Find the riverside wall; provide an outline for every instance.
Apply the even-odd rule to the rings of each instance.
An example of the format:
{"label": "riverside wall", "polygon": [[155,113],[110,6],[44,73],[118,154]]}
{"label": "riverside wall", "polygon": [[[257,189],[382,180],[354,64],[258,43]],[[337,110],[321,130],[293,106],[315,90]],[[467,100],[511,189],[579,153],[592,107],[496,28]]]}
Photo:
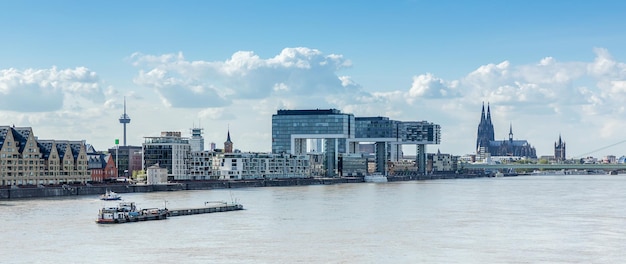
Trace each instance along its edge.
{"label": "riverside wall", "polygon": [[[90,185],[75,185],[53,186],[38,187],[34,186],[29,187],[5,188],[0,189],[0,200],[53,197],[88,195],[100,195],[109,190],[119,193],[136,193],[189,190],[202,190],[236,188],[267,187],[294,186],[342,184],[347,183],[359,183],[364,182],[363,177],[341,177],[337,178],[290,178],[286,179],[258,180],[216,181],[185,181],[173,183],[154,185],[132,184]],[[388,182],[403,181],[447,179],[465,179],[481,177],[485,177],[485,175],[477,174],[435,174],[431,175],[388,176]]]}

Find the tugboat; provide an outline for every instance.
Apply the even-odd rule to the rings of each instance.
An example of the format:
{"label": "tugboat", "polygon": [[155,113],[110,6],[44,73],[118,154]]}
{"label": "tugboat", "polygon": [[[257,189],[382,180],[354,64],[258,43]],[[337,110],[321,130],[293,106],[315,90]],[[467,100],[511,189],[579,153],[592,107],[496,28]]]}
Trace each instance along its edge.
{"label": "tugboat", "polygon": [[132,222],[153,220],[157,220],[166,219],[168,214],[167,208],[162,209],[156,208],[138,209],[134,202],[122,202],[116,207],[112,207],[104,208],[100,209],[96,223],[101,224],[111,224]]}
{"label": "tugboat", "polygon": [[101,200],[120,200],[121,198],[121,196],[113,191],[107,190],[105,194],[101,195]]}

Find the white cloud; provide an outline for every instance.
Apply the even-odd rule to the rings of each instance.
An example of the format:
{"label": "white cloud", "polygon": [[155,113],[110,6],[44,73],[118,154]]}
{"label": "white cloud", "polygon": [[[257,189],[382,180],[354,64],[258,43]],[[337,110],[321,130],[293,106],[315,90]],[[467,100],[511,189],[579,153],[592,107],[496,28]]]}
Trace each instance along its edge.
{"label": "white cloud", "polygon": [[0,105],[0,109],[21,112],[38,112],[53,111],[61,109],[63,105],[68,103],[66,95],[72,95],[72,99],[77,97],[100,103],[104,97],[99,79],[97,74],[84,67],[79,67],[72,69],[59,69],[53,67],[49,69],[34,69],[18,70],[13,68],[0,70]]}
{"label": "white cloud", "polygon": [[345,94],[349,92],[359,92],[359,87],[348,81],[346,77],[338,77],[337,72],[351,65],[350,61],[337,54],[325,55],[319,50],[300,47],[283,49],[281,53],[272,58],[264,59],[250,51],[242,51],[236,52],[228,59],[224,61],[189,61],[184,58],[183,54],[145,55],[138,53],[131,55],[132,64],[140,69],[135,79],[136,84],[154,89],[168,105],[179,108],[208,107],[221,107],[232,104],[233,100],[248,99],[260,99],[278,95],[290,97],[307,96],[313,96],[323,94]]}
{"label": "white cloud", "polygon": [[201,123],[205,129],[207,142],[223,142],[229,126],[238,148],[247,151],[269,151],[271,144],[271,116],[279,109],[297,109],[334,108],[360,116],[385,116],[399,120],[425,120],[442,125],[442,145],[429,147],[429,152],[440,148],[442,152],[461,154],[473,152],[481,102],[490,102],[497,139],[505,138],[512,122],[515,139],[528,139],[542,156],[552,153],[552,145],[561,133],[568,144],[568,155],[575,155],[622,140],[619,136],[626,128],[623,116],[626,111],[623,103],[626,98],[626,66],[612,57],[606,49],[594,49],[596,56],[592,61],[564,61],[547,55],[527,65],[517,65],[508,61],[488,63],[454,79],[438,78],[435,73],[418,73],[405,79],[412,84],[392,90],[377,91],[376,87],[363,87],[358,80],[341,72],[352,64],[341,55],[327,54],[311,48],[288,48],[273,56],[264,59],[250,51],[235,52],[225,61],[187,60],[182,53],[157,55],[132,54],[130,58],[137,71],[132,84],[127,87],[104,86],[99,75],[83,67],[72,69],[0,69],[0,111],[0,118],[11,124],[34,127],[36,135],[45,138],[65,139],[70,134],[96,144],[102,148],[121,135],[121,127],[117,120],[122,112],[122,97],[126,96],[132,121],[129,127],[129,143],[140,144],[143,136],[156,136],[162,131],[186,131],[194,124]]}
{"label": "white cloud", "polygon": [[450,98],[457,97],[460,95],[456,90],[457,82],[447,82],[439,78],[437,78],[432,74],[428,73],[418,76],[414,76],[412,85],[408,93],[408,98],[409,100],[420,97],[423,98]]}

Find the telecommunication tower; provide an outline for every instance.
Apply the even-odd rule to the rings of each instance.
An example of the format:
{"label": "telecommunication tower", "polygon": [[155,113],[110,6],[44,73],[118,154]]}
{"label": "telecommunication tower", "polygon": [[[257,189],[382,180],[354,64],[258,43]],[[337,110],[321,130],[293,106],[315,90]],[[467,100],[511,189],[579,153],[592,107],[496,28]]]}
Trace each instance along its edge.
{"label": "telecommunication tower", "polygon": [[131,120],[129,116],[127,115],[126,110],[126,105],[125,96],[124,99],[124,111],[123,115],[119,118],[119,121],[122,125],[123,123],[123,146],[126,146],[127,143],[126,138],[126,124],[130,123]]}

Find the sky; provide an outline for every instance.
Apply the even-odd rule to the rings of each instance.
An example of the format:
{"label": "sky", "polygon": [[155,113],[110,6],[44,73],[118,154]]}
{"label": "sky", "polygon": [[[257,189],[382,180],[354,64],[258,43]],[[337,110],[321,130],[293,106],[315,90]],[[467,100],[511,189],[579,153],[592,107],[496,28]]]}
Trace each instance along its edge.
{"label": "sky", "polygon": [[116,138],[123,139],[123,127],[118,121],[124,110],[124,99],[131,122],[127,127],[127,145],[141,146],[145,137],[159,136],[161,131],[178,131],[189,137],[191,127],[203,127],[207,149],[211,141],[222,147],[229,131],[235,148],[247,152],[271,152],[271,117],[280,109],[337,109],[358,117],[383,116],[402,121],[427,121],[441,125],[441,145],[427,145],[427,151],[462,155],[474,153],[482,103],[490,105],[497,140],[506,140],[511,126],[515,140],[526,140],[537,149],[537,156],[554,155],[554,144],[560,137],[567,143],[567,158],[626,154],[626,66],[625,1],[516,1],[272,1],[63,1],[27,1],[0,1],[0,125],[30,126],[39,139],[84,140],[100,151],[114,147]]}

